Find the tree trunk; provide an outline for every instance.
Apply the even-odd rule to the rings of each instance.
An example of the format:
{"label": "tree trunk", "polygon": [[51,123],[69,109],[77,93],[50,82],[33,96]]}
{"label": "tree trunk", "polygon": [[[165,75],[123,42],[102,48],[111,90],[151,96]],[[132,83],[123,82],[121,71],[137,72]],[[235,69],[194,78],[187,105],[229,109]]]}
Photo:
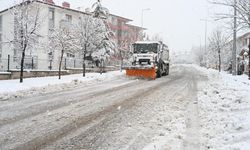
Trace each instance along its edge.
{"label": "tree trunk", "polygon": [[21,64],[20,78],[20,83],[23,83],[23,75],[24,67],[25,53],[27,45],[28,44],[24,44],[23,51],[22,50]]}
{"label": "tree trunk", "polygon": [[59,76],[59,81],[61,78],[61,70],[62,62],[64,53],[64,49],[63,51],[62,49],[61,54],[59,65],[59,74],[58,72]]}
{"label": "tree trunk", "polygon": [[221,54],[220,49],[218,53],[219,59],[219,72],[221,72]]}
{"label": "tree trunk", "polygon": [[83,67],[82,65],[83,69],[83,77],[87,76],[86,75],[86,63],[85,65],[86,54],[84,52],[83,59]]}
{"label": "tree trunk", "polygon": [[123,68],[122,70],[123,66],[123,59],[121,49],[120,51],[120,55],[121,63],[120,61],[121,65],[120,68],[120,72],[122,72]]}
{"label": "tree trunk", "polygon": [[100,69],[100,73],[102,76],[104,69],[104,62],[103,58],[101,58]]}
{"label": "tree trunk", "polygon": [[123,58],[121,58],[121,65],[120,72],[124,71],[123,70]]}
{"label": "tree trunk", "polygon": [[[249,44],[248,58],[249,59],[248,62],[248,69],[249,75],[248,73],[249,79],[250,81],[250,42]],[[250,41],[250,37],[249,40]]]}
{"label": "tree trunk", "polygon": [[87,46],[88,45],[84,44],[84,48],[83,57],[83,77],[87,76],[86,75],[86,62],[85,64],[86,56]]}

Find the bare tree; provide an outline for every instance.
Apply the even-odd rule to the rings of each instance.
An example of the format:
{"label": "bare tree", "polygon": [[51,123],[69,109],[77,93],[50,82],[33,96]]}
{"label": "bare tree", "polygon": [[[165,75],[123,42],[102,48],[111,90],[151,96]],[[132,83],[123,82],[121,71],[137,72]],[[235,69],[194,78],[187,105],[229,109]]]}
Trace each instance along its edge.
{"label": "bare tree", "polygon": [[114,35],[109,26],[109,24],[107,20],[109,16],[109,10],[101,5],[101,0],[97,0],[97,2],[91,7],[95,8],[93,13],[93,17],[98,19],[100,21],[100,25],[104,25],[101,31],[102,31],[102,34],[98,34],[100,35],[96,38],[101,42],[95,46],[100,50],[93,54],[95,55],[101,59],[101,69],[100,73],[102,74],[104,62],[104,60],[110,57],[112,53],[115,53],[115,47],[116,47],[114,42],[112,39],[112,38]]}
{"label": "bare tree", "polygon": [[86,57],[86,53],[92,53],[90,52],[94,50],[92,42],[94,41],[94,37],[96,33],[96,27],[98,26],[94,26],[95,24],[93,19],[92,16],[88,15],[85,15],[81,17],[78,24],[76,26],[75,31],[74,35],[75,34],[77,48],[79,52],[82,57],[83,65],[82,64],[83,73],[83,77],[85,77],[86,67],[86,62],[85,64]]}
{"label": "bare tree", "polygon": [[[222,19],[228,19],[237,18],[237,30],[245,30],[243,29],[249,30],[250,28],[250,1],[248,0],[212,0],[211,2],[215,4],[223,5],[224,6],[233,7],[235,10],[236,17],[235,15],[231,15],[234,13],[227,13],[218,15],[219,17],[217,18]],[[248,66],[249,70],[249,81],[250,79],[250,53],[249,56],[249,62]],[[250,42],[249,44],[249,51],[250,49]]]}
{"label": "bare tree", "polygon": [[211,0],[209,1],[213,4],[224,6],[229,8],[229,11],[224,13],[216,13],[215,20],[227,20],[226,23],[227,24],[228,24],[230,29],[234,28],[232,27],[233,23],[232,19],[234,18],[233,9],[231,9],[235,7],[237,12],[236,14],[237,22],[237,29],[238,31],[244,29],[249,29],[250,27],[250,1],[248,0]]}
{"label": "bare tree", "polygon": [[64,56],[64,54],[68,52],[73,53],[75,53],[75,47],[76,49],[75,43],[75,39],[73,35],[72,30],[69,26],[64,24],[65,25],[62,25],[58,28],[54,29],[52,32],[49,36],[49,46],[52,51],[56,51],[55,50],[59,52],[59,57],[60,55],[59,62],[59,69],[58,76],[59,74],[59,79],[61,79],[61,74],[62,64]]}
{"label": "bare tree", "polygon": [[207,53],[208,57],[208,62],[209,60],[210,64],[217,64],[219,72],[221,72],[221,63],[222,61],[221,57],[221,53],[224,48],[228,42],[228,40],[229,38],[223,34],[222,30],[218,28],[219,29],[214,30],[210,38],[209,37],[209,42],[208,55]]}
{"label": "bare tree", "polygon": [[39,5],[36,5],[33,0],[28,0],[24,1],[23,2],[13,7],[11,11],[14,17],[14,39],[9,43],[12,43],[15,49],[21,53],[21,58],[20,65],[21,63],[20,79],[20,83],[24,82],[23,81],[24,62],[27,49],[31,49],[39,43],[39,37],[40,37],[38,33],[40,27],[41,21],[39,17],[39,14],[40,10]]}
{"label": "bare tree", "polygon": [[194,60],[195,63],[199,65],[204,67],[206,66],[206,62],[204,61],[206,61],[206,57],[207,57],[205,54],[205,47],[200,45],[199,47],[192,47],[192,52]]}
{"label": "bare tree", "polygon": [[86,67],[86,62],[85,64],[86,56],[87,54],[91,55],[95,52],[99,51],[101,47],[106,39],[106,27],[101,19],[97,18],[92,17],[94,16],[88,15],[83,15],[76,26],[74,32],[75,32],[75,36],[77,48],[81,56],[82,54],[83,66],[82,65],[83,73],[83,77],[85,77]]}
{"label": "bare tree", "polygon": [[131,58],[130,49],[130,44],[133,42],[130,40],[126,40],[122,41],[117,47],[118,51],[118,58],[120,58],[120,71],[122,71],[124,63],[127,63],[124,61],[129,60],[130,56]]}
{"label": "bare tree", "polygon": [[94,8],[93,16],[96,18],[100,18],[107,19],[109,15],[109,10],[106,8],[102,6],[101,1],[102,0],[97,0],[97,2],[95,2],[92,6],[92,8]]}

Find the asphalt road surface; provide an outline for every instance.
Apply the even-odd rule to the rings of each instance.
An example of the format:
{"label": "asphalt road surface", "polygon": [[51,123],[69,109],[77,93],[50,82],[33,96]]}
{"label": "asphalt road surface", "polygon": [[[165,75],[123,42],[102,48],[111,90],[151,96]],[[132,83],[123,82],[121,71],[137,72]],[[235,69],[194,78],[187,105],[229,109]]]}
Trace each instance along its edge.
{"label": "asphalt road surface", "polygon": [[186,149],[191,150],[200,149],[199,119],[197,103],[197,83],[206,79],[195,68],[178,66],[171,68],[170,75],[156,80],[149,80],[130,78],[121,76],[107,81],[90,85],[81,85],[74,89],[67,91],[63,91],[51,94],[38,95],[19,99],[11,99],[6,102],[0,102],[0,149],[6,150],[11,149],[25,150],[38,149],[70,149],[103,150],[122,149],[126,150],[153,149]]}

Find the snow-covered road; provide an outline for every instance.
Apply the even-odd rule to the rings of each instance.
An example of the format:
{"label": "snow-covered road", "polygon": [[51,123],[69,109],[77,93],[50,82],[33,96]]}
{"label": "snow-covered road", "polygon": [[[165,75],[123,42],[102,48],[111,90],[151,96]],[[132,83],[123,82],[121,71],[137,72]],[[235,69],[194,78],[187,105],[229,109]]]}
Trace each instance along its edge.
{"label": "snow-covered road", "polygon": [[[97,82],[93,84],[84,85],[84,83],[76,88],[72,88],[67,91],[38,95],[31,97],[5,100],[0,102],[0,149],[16,149],[20,150],[39,149],[69,149],[108,150],[117,149],[128,150],[132,149],[139,150],[152,150],[156,149],[163,150],[176,150],[180,149],[194,150],[215,148],[214,145],[209,145],[212,139],[207,139],[206,130],[213,128],[213,124],[209,123],[210,109],[203,106],[207,103],[214,107],[210,102],[212,98],[201,99],[204,95],[204,87],[213,85],[206,73],[198,68],[190,66],[181,65],[172,67],[171,71],[171,75],[153,81],[133,79],[122,76],[118,76],[103,82]],[[214,136],[217,132],[212,132]],[[208,136],[215,139],[217,137]]]}

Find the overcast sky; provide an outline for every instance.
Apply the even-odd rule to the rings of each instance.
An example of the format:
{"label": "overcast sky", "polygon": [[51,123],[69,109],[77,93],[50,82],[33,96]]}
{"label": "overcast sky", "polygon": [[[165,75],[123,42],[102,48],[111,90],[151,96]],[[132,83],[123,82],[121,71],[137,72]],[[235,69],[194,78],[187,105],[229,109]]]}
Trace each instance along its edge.
{"label": "overcast sky", "polygon": [[[213,16],[214,7],[205,0],[102,0],[103,5],[109,9],[111,13],[129,18],[133,20],[132,24],[136,25],[141,26],[141,15],[142,9],[150,8],[150,10],[144,12],[144,27],[148,29],[147,31],[148,35],[159,34],[163,37],[165,41],[173,51],[177,51],[190,50],[194,45],[198,46],[204,43],[205,23],[200,20]],[[96,0],[66,0],[71,3],[72,8],[82,7],[86,8],[91,6]],[[0,0],[0,9],[7,7],[14,3],[14,0]],[[215,22],[208,22],[208,33],[215,27]],[[54,0],[56,4],[61,5],[62,1],[66,1],[64,0]]]}

